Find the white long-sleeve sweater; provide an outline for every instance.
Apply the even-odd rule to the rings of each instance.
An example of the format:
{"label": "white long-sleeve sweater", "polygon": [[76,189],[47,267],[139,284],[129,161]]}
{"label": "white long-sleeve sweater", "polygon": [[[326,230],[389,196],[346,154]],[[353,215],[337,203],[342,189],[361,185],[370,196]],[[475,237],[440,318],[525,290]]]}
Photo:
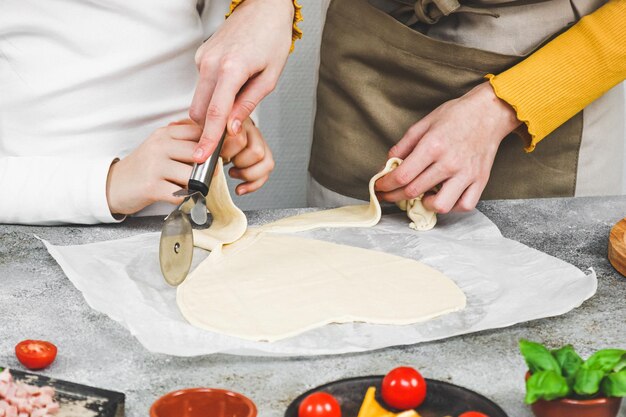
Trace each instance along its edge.
{"label": "white long-sleeve sweater", "polygon": [[229,0],[208,0],[202,17],[197,13],[195,0],[1,0],[0,5],[0,223],[52,224],[114,222],[106,200],[106,180],[112,160],[126,156],[155,130],[171,121],[186,117],[197,77],[194,55],[200,44],[223,18]]}

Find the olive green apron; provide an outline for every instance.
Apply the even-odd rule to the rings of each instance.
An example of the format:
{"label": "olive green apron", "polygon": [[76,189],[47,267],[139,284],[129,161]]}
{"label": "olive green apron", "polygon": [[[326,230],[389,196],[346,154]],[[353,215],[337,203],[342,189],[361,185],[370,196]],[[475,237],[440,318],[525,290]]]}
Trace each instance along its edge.
{"label": "olive green apron", "polygon": [[[333,0],[328,11],[322,41],[314,134],[309,169],[313,179],[326,188],[343,195],[367,200],[367,182],[383,166],[390,148],[401,138],[408,128],[444,102],[461,96],[483,81],[486,73],[499,73],[511,67],[524,58],[486,51],[430,38],[369,4],[367,0]],[[496,157],[488,184],[482,196],[486,199],[573,196],[576,188],[576,175],[583,123],[581,112],[552,133],[534,153],[524,153],[521,139],[513,133],[503,140]],[[425,18],[438,18],[437,12]],[[433,1],[425,0],[429,8]]]}

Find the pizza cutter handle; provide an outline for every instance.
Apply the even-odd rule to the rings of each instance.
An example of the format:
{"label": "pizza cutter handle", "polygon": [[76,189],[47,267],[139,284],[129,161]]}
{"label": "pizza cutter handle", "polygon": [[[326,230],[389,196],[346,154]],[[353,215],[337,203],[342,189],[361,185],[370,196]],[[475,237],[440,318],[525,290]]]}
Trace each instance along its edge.
{"label": "pizza cutter handle", "polygon": [[201,164],[194,164],[188,184],[188,189],[192,191],[199,191],[206,197],[208,193],[215,169],[223,144],[227,132],[225,131],[212,155],[207,160],[207,161]]}
{"label": "pizza cutter handle", "polygon": [[191,176],[188,182],[188,189],[191,191],[199,191],[205,196],[207,195],[212,177],[210,167],[211,169],[210,162],[211,156],[205,163],[201,164],[194,164]]}

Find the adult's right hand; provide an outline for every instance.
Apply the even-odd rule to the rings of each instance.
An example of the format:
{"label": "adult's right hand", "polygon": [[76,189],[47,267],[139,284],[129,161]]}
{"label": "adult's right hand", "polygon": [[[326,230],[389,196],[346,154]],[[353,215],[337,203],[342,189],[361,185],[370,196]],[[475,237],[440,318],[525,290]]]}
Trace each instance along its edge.
{"label": "adult's right hand", "polygon": [[468,211],[474,209],[487,184],[498,148],[505,137],[522,123],[511,105],[497,97],[490,83],[486,81],[471,90],[461,97],[444,103],[409,128],[403,137],[390,151],[388,157],[400,157],[404,162],[395,170],[378,180],[375,186],[380,198],[386,201],[393,202],[416,198],[441,184],[441,189],[433,194],[425,195],[422,201],[425,209],[443,214],[452,211]]}
{"label": "adult's right hand", "polygon": [[205,162],[215,148],[225,128],[228,128],[230,135],[237,135],[241,130],[243,123],[261,100],[273,90],[285,65],[290,50],[294,9],[292,0],[246,0],[239,6],[217,31],[196,52],[196,62],[200,75],[189,112],[190,118],[203,127],[202,135],[193,155],[194,161],[200,163]]}

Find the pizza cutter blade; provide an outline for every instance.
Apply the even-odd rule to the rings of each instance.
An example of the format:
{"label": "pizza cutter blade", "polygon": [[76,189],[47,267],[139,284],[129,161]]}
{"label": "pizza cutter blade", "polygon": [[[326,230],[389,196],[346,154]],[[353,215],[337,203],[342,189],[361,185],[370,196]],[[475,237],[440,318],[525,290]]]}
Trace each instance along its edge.
{"label": "pizza cutter blade", "polygon": [[161,271],[167,283],[173,286],[181,284],[185,279],[190,269],[193,256],[193,235],[191,221],[198,225],[205,224],[208,218],[206,200],[219,158],[220,152],[226,136],[225,130],[212,155],[202,164],[194,164],[187,187],[177,191],[172,195],[183,198],[183,202],[166,218],[162,229],[160,241],[159,256]]}
{"label": "pizza cutter blade", "polygon": [[197,225],[203,225],[207,222],[208,218],[206,199],[202,193],[198,193],[193,196],[195,202],[193,207],[190,212],[191,220]]}
{"label": "pizza cutter blade", "polygon": [[185,280],[191,266],[193,254],[193,236],[191,223],[187,214],[183,213],[180,209],[175,209],[166,219],[163,226],[160,240],[159,255],[160,265],[162,273],[167,283],[173,286],[177,286]]}

